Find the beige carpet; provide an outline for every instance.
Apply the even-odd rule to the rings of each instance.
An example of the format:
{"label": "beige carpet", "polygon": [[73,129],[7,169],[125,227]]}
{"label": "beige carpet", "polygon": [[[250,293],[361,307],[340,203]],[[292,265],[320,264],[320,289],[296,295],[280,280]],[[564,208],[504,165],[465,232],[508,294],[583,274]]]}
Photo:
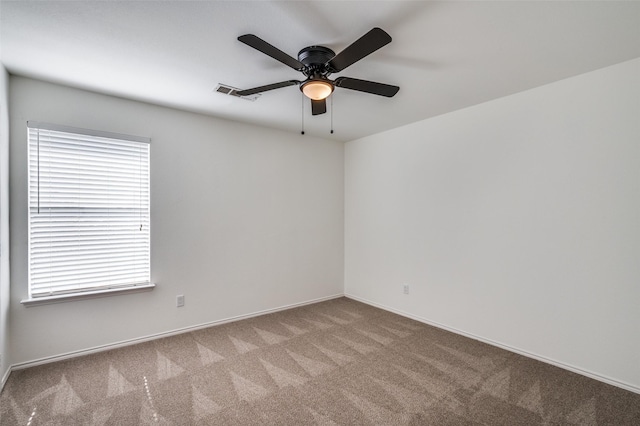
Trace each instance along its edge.
{"label": "beige carpet", "polygon": [[279,425],[610,425],[640,425],[640,396],[467,338],[462,337],[344,298],[342,298],[66,361],[13,372],[0,398],[0,425],[144,425],[148,424]]}

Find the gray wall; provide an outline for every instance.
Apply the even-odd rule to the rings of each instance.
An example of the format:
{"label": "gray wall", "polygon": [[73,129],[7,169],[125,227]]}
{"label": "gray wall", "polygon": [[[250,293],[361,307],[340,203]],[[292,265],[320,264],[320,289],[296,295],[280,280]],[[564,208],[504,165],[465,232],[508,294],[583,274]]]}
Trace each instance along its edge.
{"label": "gray wall", "polygon": [[[19,77],[11,77],[11,297],[12,363],[17,364],[257,312],[343,294],[343,143],[267,129],[78,90]],[[157,287],[150,292],[25,308],[19,301],[27,297],[27,161],[26,120],[30,120],[151,137],[151,276]],[[185,307],[175,308],[175,300],[177,294],[185,294]]]}
{"label": "gray wall", "polygon": [[8,373],[10,364],[9,352],[9,324],[8,320],[9,310],[9,290],[10,286],[9,261],[9,113],[8,108],[9,86],[9,76],[1,62],[0,65],[0,358],[0,388],[1,390],[3,381]]}
{"label": "gray wall", "polygon": [[[640,392],[640,82],[640,59],[638,59],[348,143],[345,149],[345,294],[597,376]],[[410,295],[403,295],[403,283],[410,284]]]}

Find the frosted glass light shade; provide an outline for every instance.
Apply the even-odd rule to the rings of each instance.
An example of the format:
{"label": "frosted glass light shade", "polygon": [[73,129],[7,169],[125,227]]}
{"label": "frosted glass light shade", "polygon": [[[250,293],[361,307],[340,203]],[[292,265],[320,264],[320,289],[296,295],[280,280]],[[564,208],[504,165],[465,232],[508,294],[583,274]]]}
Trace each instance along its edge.
{"label": "frosted glass light shade", "polygon": [[309,98],[313,100],[322,100],[327,98],[332,92],[334,88],[330,82],[319,80],[312,80],[303,84],[302,89],[303,93]]}

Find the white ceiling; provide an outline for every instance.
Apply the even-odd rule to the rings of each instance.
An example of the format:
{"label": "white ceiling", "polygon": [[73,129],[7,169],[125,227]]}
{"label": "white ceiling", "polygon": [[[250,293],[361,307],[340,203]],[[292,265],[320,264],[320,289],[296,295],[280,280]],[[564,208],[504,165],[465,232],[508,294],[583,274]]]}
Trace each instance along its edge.
{"label": "white ceiling", "polygon": [[329,135],[331,114],[312,117],[306,101],[304,121],[306,133],[346,141],[382,131],[624,61],[640,57],[640,2],[582,1],[423,2],[417,1],[331,1],[285,2],[263,1],[60,2],[0,1],[0,58],[10,74],[21,75],[109,94],[295,132],[300,132],[302,95],[295,85],[265,93],[254,103],[213,92],[218,82],[244,89],[297,78],[302,75],[236,40],[239,35],[252,32],[295,58],[302,47],[321,44],[339,52],[376,25],[391,34],[393,42],[333,77],[342,75],[401,86],[400,92],[392,99],[338,88],[333,96],[335,135]]}

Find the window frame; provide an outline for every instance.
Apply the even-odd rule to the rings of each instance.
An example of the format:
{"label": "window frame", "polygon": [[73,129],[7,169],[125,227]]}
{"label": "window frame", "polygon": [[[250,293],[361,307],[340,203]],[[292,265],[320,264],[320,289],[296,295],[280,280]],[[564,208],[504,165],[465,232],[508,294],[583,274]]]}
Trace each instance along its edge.
{"label": "window frame", "polygon": [[[30,306],[101,297],[152,290],[156,286],[151,281],[151,228],[150,200],[151,184],[150,156],[151,138],[94,130],[86,129],[34,121],[27,121],[27,172],[29,185],[27,189],[27,209],[28,213],[27,224],[27,240],[28,262],[27,266],[28,280],[28,298],[20,302],[24,305]],[[79,283],[76,291],[63,290],[59,289],[48,294],[42,292],[35,296],[31,293],[33,289],[32,276],[32,251],[35,244],[32,240],[32,198],[33,194],[32,169],[32,138],[31,132],[35,130],[77,135],[85,145],[78,147],[78,155],[87,153],[86,144],[93,142],[98,143],[104,143],[105,148],[109,143],[108,139],[113,140],[114,145],[118,143],[147,145],[145,156],[146,164],[140,163],[138,171],[141,177],[139,190],[143,192],[143,179],[145,193],[140,195],[139,201],[144,199],[147,205],[138,212],[144,212],[140,218],[145,220],[149,230],[142,242],[146,245],[146,257],[143,257],[143,275],[146,275],[146,280],[121,284],[97,284],[88,282],[84,287]],[[38,142],[37,167],[40,168],[39,135]],[[38,179],[37,188],[39,198],[40,184]],[[110,242],[101,245],[102,250],[106,244],[114,244]],[[77,213],[77,217],[83,217],[82,213]],[[105,217],[113,218],[107,213]],[[37,168],[38,177],[40,172]]]}

